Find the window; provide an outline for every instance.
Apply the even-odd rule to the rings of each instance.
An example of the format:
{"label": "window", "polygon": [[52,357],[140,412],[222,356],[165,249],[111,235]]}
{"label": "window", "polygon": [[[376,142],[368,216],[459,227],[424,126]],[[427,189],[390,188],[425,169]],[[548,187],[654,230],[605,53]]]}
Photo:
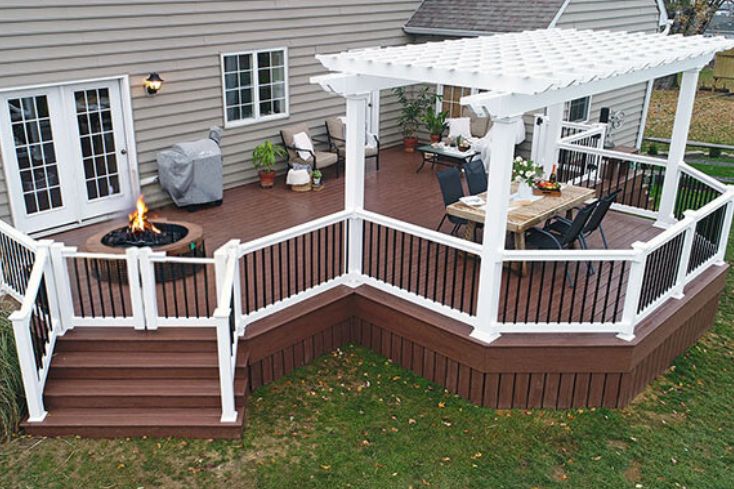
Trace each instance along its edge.
{"label": "window", "polygon": [[457,118],[462,116],[462,107],[459,100],[464,96],[470,95],[474,93],[471,88],[444,85],[446,86],[439,86],[438,93],[442,95],[441,106],[440,110],[448,112],[447,118]]}
{"label": "window", "polygon": [[585,97],[583,98],[576,99],[567,103],[565,109],[565,120],[569,122],[586,122],[590,119],[591,97]]}
{"label": "window", "polygon": [[283,49],[275,49],[228,54],[222,55],[222,62],[225,128],[288,116],[287,63],[287,51]]}

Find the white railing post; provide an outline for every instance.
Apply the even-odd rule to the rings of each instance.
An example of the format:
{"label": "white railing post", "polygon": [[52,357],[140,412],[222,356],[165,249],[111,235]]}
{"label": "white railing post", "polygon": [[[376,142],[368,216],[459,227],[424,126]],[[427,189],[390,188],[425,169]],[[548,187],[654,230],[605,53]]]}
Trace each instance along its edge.
{"label": "white railing post", "polygon": [[220,309],[215,314],[218,356],[218,365],[220,384],[220,392],[222,407],[221,423],[236,422],[237,416],[234,394],[234,378],[232,358],[231,352],[232,346],[230,338],[229,315],[231,311],[229,307]]}
{"label": "white railing post", "polygon": [[144,330],[146,326],[144,302],[141,284],[140,271],[140,249],[133,247],[126,249],[126,269],[131,302],[135,330]]}
{"label": "white railing post", "polygon": [[671,141],[662,191],[658,218],[655,224],[658,227],[666,228],[676,222],[674,213],[680,174],[680,166],[684,158],[698,85],[699,69],[683,72]]}
{"label": "white railing post", "polygon": [[240,268],[239,249],[241,243],[240,240],[230,240],[228,243],[228,256],[231,262],[231,267],[233,267],[234,278],[233,287],[233,304],[234,308],[233,312],[235,320],[237,334],[240,335],[244,333],[245,325],[242,310],[242,285],[241,281],[242,277]]}
{"label": "white railing post", "polygon": [[722,226],[720,241],[715,263],[719,266],[722,266],[726,264],[726,255],[730,232],[731,232],[732,219],[734,215],[734,202],[731,199],[726,205],[726,209],[724,219]]}
{"label": "white railing post", "polygon": [[50,246],[50,262],[53,269],[53,273],[55,294],[58,300],[59,318],[60,327],[59,331],[61,335],[73,327],[72,322],[72,318],[74,314],[73,305],[73,299],[68,267],[64,251],[68,250],[63,243],[55,243]]}
{"label": "white railing post", "polygon": [[59,291],[56,286],[55,271],[52,264],[52,248],[55,243],[51,240],[42,240],[38,242],[39,249],[44,248],[46,256],[44,262],[43,275],[44,279],[42,283],[44,289],[41,293],[45,293],[47,298],[52,329],[57,334],[63,332],[63,327],[61,323],[61,317]]}
{"label": "white railing post", "polygon": [[[220,299],[224,286],[224,282],[227,270],[227,265],[229,254],[229,247],[227,243],[214,251],[215,269],[215,283],[216,297]],[[229,304],[218,304],[219,307],[229,307]]]}
{"label": "white railing post", "polygon": [[630,269],[628,277],[627,288],[625,296],[625,302],[622,317],[622,328],[617,335],[617,337],[626,341],[632,341],[635,337],[635,330],[638,314],[641,293],[648,253],[647,249],[644,243],[636,242],[631,246],[637,253],[635,257],[630,262]]}
{"label": "white railing post", "polygon": [[672,294],[672,297],[679,300],[684,297],[684,291],[690,258],[694,241],[697,222],[695,218],[695,212],[687,209],[684,213],[684,222],[687,222],[683,244],[680,259],[676,276],[676,280]]}
{"label": "white railing post", "polygon": [[[352,213],[361,211],[364,207],[365,151],[366,117],[366,111],[369,93],[350,95],[346,97],[346,117],[345,170],[345,210]],[[354,287],[360,285],[362,273],[362,258],[363,231],[362,220],[353,214],[349,219],[348,252],[347,274],[349,278],[347,284]]]}
{"label": "white railing post", "polygon": [[562,136],[563,122],[565,107],[565,103],[561,103],[547,107],[547,117],[545,123],[544,135],[545,137],[543,152],[543,170],[545,175],[549,175],[552,170],[553,165],[558,163],[559,155],[559,150],[558,143]]}
{"label": "white railing post", "polygon": [[41,422],[45,418],[47,413],[44,408],[43,395],[37,368],[34,356],[29,323],[30,317],[25,318],[17,311],[10,315],[9,319],[12,323],[25,395],[27,405],[29,413],[28,422]]}
{"label": "white railing post", "polygon": [[154,262],[151,260],[155,253],[148,246],[140,249],[139,257],[141,292],[145,318],[145,325],[146,329],[153,330],[158,329],[158,317],[156,283]]}

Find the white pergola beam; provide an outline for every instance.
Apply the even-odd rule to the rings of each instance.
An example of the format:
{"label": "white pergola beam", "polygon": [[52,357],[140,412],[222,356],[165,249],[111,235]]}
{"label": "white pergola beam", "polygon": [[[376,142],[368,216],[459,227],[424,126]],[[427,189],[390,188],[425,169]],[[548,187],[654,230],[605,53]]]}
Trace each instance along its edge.
{"label": "white pergola beam", "polygon": [[462,97],[460,101],[462,105],[468,105],[479,115],[498,117],[511,117],[572,100],[619,89],[678,73],[682,71],[699,70],[711,61],[715,54],[706,54],[695,58],[691,58],[672,64],[661,65],[608,78],[568,87],[556,89],[542,93],[533,95],[502,92],[488,92]]}
{"label": "white pergola beam", "polygon": [[325,91],[346,97],[354,95],[358,95],[375,91],[391,89],[415,83],[407,80],[387,78],[367,75],[342,73],[335,73],[331,74],[316,76],[311,78],[310,83],[315,84],[319,84]]}

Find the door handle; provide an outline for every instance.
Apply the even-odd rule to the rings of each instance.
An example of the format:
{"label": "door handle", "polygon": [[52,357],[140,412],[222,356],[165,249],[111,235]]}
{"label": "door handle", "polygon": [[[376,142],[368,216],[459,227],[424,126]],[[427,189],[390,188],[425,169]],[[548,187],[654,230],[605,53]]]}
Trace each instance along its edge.
{"label": "door handle", "polygon": [[120,150],[120,152],[122,155],[126,155],[127,154],[127,150],[123,148],[123,149]]}

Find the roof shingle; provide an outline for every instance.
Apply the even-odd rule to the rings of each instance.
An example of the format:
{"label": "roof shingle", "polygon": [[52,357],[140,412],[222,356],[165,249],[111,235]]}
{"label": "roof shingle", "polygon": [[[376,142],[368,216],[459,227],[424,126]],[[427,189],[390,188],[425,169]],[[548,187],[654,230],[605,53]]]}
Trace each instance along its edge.
{"label": "roof shingle", "polygon": [[444,34],[457,33],[466,33],[486,34],[510,32],[547,28],[563,5],[564,0],[529,0],[525,1],[509,0],[424,0],[405,26],[406,31],[433,31]]}

